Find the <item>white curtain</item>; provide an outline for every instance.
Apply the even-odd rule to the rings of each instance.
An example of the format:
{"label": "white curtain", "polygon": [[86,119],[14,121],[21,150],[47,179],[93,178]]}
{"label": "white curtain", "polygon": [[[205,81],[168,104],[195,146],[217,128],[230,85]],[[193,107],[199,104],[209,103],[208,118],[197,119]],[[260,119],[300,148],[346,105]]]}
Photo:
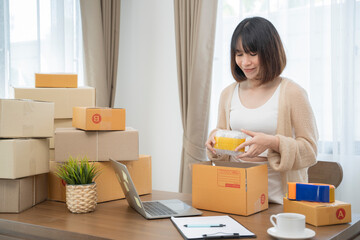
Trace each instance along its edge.
{"label": "white curtain", "polygon": [[35,73],[40,72],[47,72],[45,73],[57,72],[78,73],[79,85],[83,85],[82,68],[82,51],[80,7],[78,0],[0,0],[0,97],[12,97],[12,87],[35,87]]}
{"label": "white curtain", "polygon": [[82,21],[84,60],[84,66],[85,84],[96,88],[96,106],[101,107],[113,107],[115,96],[118,63],[120,16],[120,10],[121,0],[80,0]]}
{"label": "white curtain", "polygon": [[206,160],[206,153],[204,145],[206,141],[207,137],[211,81],[212,65],[217,7],[217,0],[205,0],[201,1],[183,0],[174,0],[176,45],[177,53],[178,83],[179,88],[180,106],[184,131],[183,136],[183,143],[180,174],[180,184],[179,188],[180,192],[191,193],[192,189],[192,164]]}
{"label": "white curtain", "polygon": [[231,34],[239,22],[246,17],[259,16],[266,18],[272,22],[277,29],[283,42],[287,56],[288,62],[282,76],[291,78],[307,90],[315,114],[320,135],[318,160],[340,161],[344,171],[344,177],[342,183],[336,192],[336,199],[351,203],[353,211],[360,212],[360,192],[354,189],[360,182],[360,127],[360,32],[360,0],[339,0],[335,1],[325,0],[298,1],[276,0],[256,0],[252,1],[222,0],[219,5],[215,50],[210,125],[209,129],[213,129],[216,125],[217,107],[220,92],[225,86],[234,81],[231,75],[229,62],[230,44]]}

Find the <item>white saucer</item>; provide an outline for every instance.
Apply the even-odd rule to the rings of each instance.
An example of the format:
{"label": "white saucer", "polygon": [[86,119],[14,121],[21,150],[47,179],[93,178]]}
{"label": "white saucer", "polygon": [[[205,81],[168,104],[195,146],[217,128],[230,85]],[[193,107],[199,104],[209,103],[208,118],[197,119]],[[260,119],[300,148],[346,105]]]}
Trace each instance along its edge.
{"label": "white saucer", "polygon": [[311,238],[315,236],[315,232],[313,230],[306,228],[305,229],[303,233],[298,235],[295,235],[283,233],[278,232],[275,227],[272,227],[267,230],[267,232],[268,234],[276,238],[281,239],[296,239],[294,240],[303,239],[307,239]]}

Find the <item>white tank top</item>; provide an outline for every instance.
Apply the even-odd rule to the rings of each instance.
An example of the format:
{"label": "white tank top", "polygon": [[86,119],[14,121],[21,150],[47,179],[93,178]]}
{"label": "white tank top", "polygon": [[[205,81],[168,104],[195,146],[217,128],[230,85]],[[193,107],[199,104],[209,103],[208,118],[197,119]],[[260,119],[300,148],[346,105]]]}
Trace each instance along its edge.
{"label": "white tank top", "polygon": [[[257,132],[262,132],[266,134],[272,135],[276,135],[278,112],[278,103],[279,99],[280,85],[279,85],[270,99],[266,103],[259,107],[254,109],[250,109],[243,106],[240,100],[239,93],[239,85],[238,83],[236,87],[235,87],[232,99],[230,111],[230,128],[233,130],[237,130],[244,129]],[[282,204],[283,202],[283,195],[281,177],[280,173],[273,170],[268,163],[268,194],[269,202],[279,203]],[[267,157],[267,150],[258,156]],[[244,162],[244,161],[231,157],[231,161],[237,161]],[[264,163],[258,162],[252,164],[262,164]]]}

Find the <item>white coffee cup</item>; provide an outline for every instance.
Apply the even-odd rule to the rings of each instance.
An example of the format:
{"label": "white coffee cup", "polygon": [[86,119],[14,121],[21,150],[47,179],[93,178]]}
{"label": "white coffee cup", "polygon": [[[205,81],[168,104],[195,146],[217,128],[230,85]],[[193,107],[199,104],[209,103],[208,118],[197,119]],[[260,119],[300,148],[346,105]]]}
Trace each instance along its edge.
{"label": "white coffee cup", "polygon": [[275,215],[271,215],[270,220],[272,224],[279,233],[290,234],[300,234],[304,232],[305,228],[305,216],[301,214],[293,213],[282,213]]}

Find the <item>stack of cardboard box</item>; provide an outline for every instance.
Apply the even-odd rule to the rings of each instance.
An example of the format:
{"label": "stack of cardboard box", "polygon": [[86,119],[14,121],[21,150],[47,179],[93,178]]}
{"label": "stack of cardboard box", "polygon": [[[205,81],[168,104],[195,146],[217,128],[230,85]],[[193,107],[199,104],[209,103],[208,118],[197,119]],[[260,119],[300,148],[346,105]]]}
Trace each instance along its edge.
{"label": "stack of cardboard box", "polygon": [[[55,162],[65,162],[70,156],[75,157],[86,157],[96,165],[100,170],[100,174],[95,181],[97,184],[98,202],[103,202],[123,198],[125,197],[109,161],[110,158],[115,160],[122,161],[128,168],[139,194],[144,194],[151,193],[151,156],[139,155],[139,142],[138,131],[129,127],[125,128],[125,109],[111,108],[73,107],[73,124],[74,128],[58,128],[55,132]],[[52,178],[57,186],[51,189],[61,189],[52,195],[59,201],[65,201],[65,189],[58,178]]]}
{"label": "stack of cardboard box", "polygon": [[312,225],[317,226],[329,225],[347,223],[351,221],[351,205],[347,203],[335,200],[335,188],[333,185],[323,184],[318,184],[296,183],[288,182],[288,196],[284,200],[284,212],[300,213],[306,216],[306,222]]}
{"label": "stack of cardboard box", "polygon": [[[55,138],[50,140],[50,159],[49,188],[48,199],[60,201],[65,201],[65,187],[55,173],[61,163],[67,160],[70,155],[74,157],[82,157],[86,156],[90,161],[95,161],[95,165],[99,166],[101,173],[96,180],[98,195],[98,202],[108,201],[123,198],[125,197],[122,191],[112,168],[109,162],[109,158],[122,161],[126,164],[137,188],[139,194],[144,194],[151,193],[151,156],[139,155],[138,144],[138,134],[137,130],[130,128],[125,128],[125,109],[107,109],[95,108],[95,89],[90,87],[77,88],[77,74],[35,74],[35,84],[36,88],[15,88],[15,98],[24,98],[54,102],[55,103],[54,126]],[[79,129],[73,128],[73,111],[76,116],[75,126],[79,126]],[[124,120],[112,122],[116,119],[116,114]],[[111,129],[114,131],[106,131],[106,129]],[[90,126],[84,126],[87,124],[93,124]],[[87,119],[90,115],[91,119]]]}
{"label": "stack of cardboard box", "polygon": [[27,100],[11,99],[0,99],[0,199],[0,212],[20,212],[31,207],[47,198],[47,174],[49,171],[49,153],[48,146],[49,142],[48,138],[53,135],[54,103]]}
{"label": "stack of cardboard box", "polygon": [[85,87],[77,88],[77,74],[35,74],[35,88],[14,88],[14,97],[17,99],[30,99],[40,101],[52,102],[54,106],[52,121],[51,137],[49,140],[47,149],[48,155],[47,163],[50,171],[48,178],[49,184],[48,199],[52,199],[51,195],[52,189],[50,188],[52,171],[52,166],[54,166],[54,138],[53,138],[55,129],[61,127],[72,127],[72,108],[76,106],[95,106],[95,89],[91,87]]}
{"label": "stack of cardboard box", "polygon": [[[96,179],[98,195],[98,202],[120,199],[125,197],[110,163],[109,158],[121,161],[126,164],[140,195],[151,193],[151,157],[147,155],[139,155],[138,146],[138,134],[137,130],[125,126],[125,109],[109,109],[95,108],[95,89],[91,87],[77,87],[77,74],[35,74],[35,88],[14,88],[14,100],[0,100],[0,138],[15,138],[13,139],[0,139],[0,194],[0,212],[19,212],[32,206],[37,203],[46,199],[65,202],[65,186],[55,173],[62,162],[66,161],[70,155],[74,157],[82,157],[87,156],[90,161],[94,161],[101,170],[100,176]],[[78,128],[73,128],[73,108],[77,117],[75,123]],[[114,121],[116,114],[120,114],[121,121],[110,122]],[[16,100],[17,99],[30,99],[28,100]],[[90,121],[87,116],[91,116]],[[109,127],[113,131],[108,131]],[[88,126],[90,122],[92,126]]]}

